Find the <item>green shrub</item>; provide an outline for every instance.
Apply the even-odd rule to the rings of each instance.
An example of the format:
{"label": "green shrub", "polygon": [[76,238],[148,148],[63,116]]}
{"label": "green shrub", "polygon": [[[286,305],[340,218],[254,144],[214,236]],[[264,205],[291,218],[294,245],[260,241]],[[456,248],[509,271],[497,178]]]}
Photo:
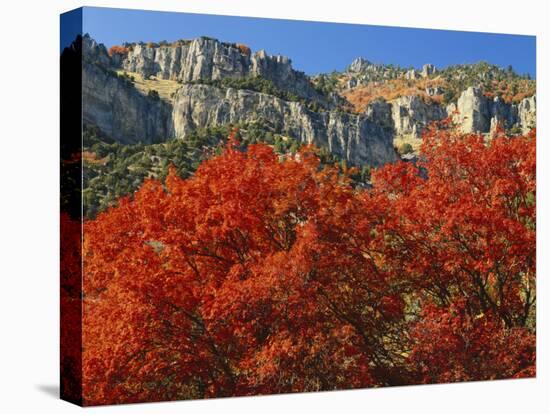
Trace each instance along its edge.
{"label": "green shrub", "polygon": [[413,152],[414,150],[411,144],[409,143],[404,143],[399,147],[398,151],[400,155],[403,155],[408,154]]}
{"label": "green shrub", "polygon": [[271,95],[286,101],[295,102],[299,102],[311,110],[317,112],[323,109],[317,102],[307,100],[289,91],[278,88],[272,81],[259,76],[248,76],[240,78],[226,78],[213,80],[209,79],[204,79],[196,80],[189,83],[196,84],[203,84],[225,89],[230,88],[241,90],[248,90]]}

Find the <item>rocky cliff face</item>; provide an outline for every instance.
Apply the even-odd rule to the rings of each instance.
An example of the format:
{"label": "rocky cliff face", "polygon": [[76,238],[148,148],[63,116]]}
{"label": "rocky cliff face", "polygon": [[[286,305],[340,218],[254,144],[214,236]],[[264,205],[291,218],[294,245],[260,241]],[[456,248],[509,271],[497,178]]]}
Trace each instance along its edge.
{"label": "rocky cliff face", "polygon": [[104,45],[98,43],[88,35],[84,35],[82,38],[82,43],[83,59],[88,62],[105,68],[110,67],[112,64],[111,59],[108,54],[107,50]]}
{"label": "rocky cliff face", "polygon": [[488,99],[484,97],[479,89],[475,88],[469,88],[462,93],[457,102],[456,108],[459,113],[455,117],[464,132],[488,132],[490,127],[491,111]]}
{"label": "rocky cliff face", "polygon": [[186,82],[202,79],[220,79],[226,77],[242,77],[248,74],[248,64],[250,59],[237,48],[225,46],[216,41],[204,38],[200,38],[189,42],[182,42],[172,46],[160,46],[150,47],[140,44],[135,44],[121,64],[126,71],[138,73],[145,77],[154,76],[164,79],[180,80]]}
{"label": "rocky cliff face", "polygon": [[381,100],[376,100],[368,105],[365,114],[375,122],[393,130],[395,137],[404,138],[421,138],[422,132],[430,123],[444,119],[451,116],[464,133],[492,133],[500,123],[506,129],[516,128],[524,134],[536,125],[536,96],[523,99],[519,104],[509,104],[499,97],[491,99],[483,95],[479,89],[473,88],[467,88],[461,95],[456,103],[452,103],[445,107],[433,102],[429,102],[418,96],[403,96],[388,102]]}
{"label": "rocky cliff face", "polygon": [[378,124],[384,128],[388,130],[392,131],[392,135],[395,131],[394,120],[392,116],[392,104],[389,103],[382,99],[376,99],[368,105],[365,111],[365,115],[373,122]]}
{"label": "rocky cliff face", "polygon": [[519,124],[520,124],[524,133],[528,132],[532,128],[536,127],[536,95],[528,98],[523,99],[517,107]]}
{"label": "rocky cliff face", "polygon": [[380,64],[371,62],[368,60],[360,57],[353,60],[351,64],[346,69],[344,73],[347,78],[347,82],[343,85],[344,89],[350,89],[359,85],[363,85],[373,81],[378,81],[394,79],[405,75],[405,70],[397,66]]}
{"label": "rocky cliff face", "polygon": [[[173,138],[183,138],[196,129],[231,123],[246,123],[258,120],[267,121],[277,130],[302,142],[324,147],[334,154],[354,164],[367,164],[376,166],[395,161],[397,157],[393,148],[391,132],[365,115],[354,115],[331,110],[311,111],[301,102],[289,102],[270,95],[251,91],[220,88],[201,84],[185,83],[196,80],[220,79],[226,77],[260,76],[272,80],[278,87],[308,99],[327,102],[326,97],[317,92],[304,74],[293,70],[289,59],[279,56],[270,56],[261,51],[251,56],[234,46],[203,38],[171,46],[149,47],[138,45],[123,59],[116,61],[108,55],[104,47],[87,37],[85,43],[83,78],[84,122],[97,126],[108,135],[122,143],[150,143]],[[165,79],[178,79],[183,84],[170,103],[144,95],[113,71],[117,66],[146,77],[153,75]]]}
{"label": "rocky cliff face", "polygon": [[[488,79],[497,79],[502,83],[509,83],[508,98],[516,94],[518,90],[535,92],[529,79],[483,62],[475,65],[459,65],[440,70],[431,64],[424,64],[421,70],[411,69],[407,70],[392,65],[374,64],[363,58],[356,58],[340,76],[338,87],[359,104],[362,94],[376,95],[377,88],[383,94],[395,95],[394,91],[400,89],[404,90],[404,94],[388,101],[388,105],[383,105],[379,102],[371,102],[365,109],[365,113],[371,117],[374,112],[381,123],[387,123],[388,111],[391,113],[392,127],[397,138],[421,138],[422,130],[430,123],[451,116],[465,133],[491,133],[499,124],[508,129],[525,133],[536,125],[536,99],[534,95],[524,99],[518,103],[510,104],[500,97],[488,98],[485,93],[489,95],[496,91],[486,90],[473,86],[455,90],[465,83],[469,85],[481,84]],[[449,99],[449,94],[454,100],[446,106],[437,102]],[[358,88],[355,95],[348,90]]]}
{"label": "rocky cliff face", "polygon": [[453,116],[454,120],[459,124],[463,132],[468,133],[488,133],[494,130],[499,123],[506,128],[519,127],[522,132],[526,132],[535,126],[536,116],[536,96],[523,99],[519,104],[508,104],[498,97],[491,99],[483,95],[480,89],[476,88],[470,87],[461,94],[456,105],[452,104],[448,106],[447,111],[450,115],[457,111]]}
{"label": "rocky cliff face", "polygon": [[85,62],[83,66],[83,122],[99,127],[106,134],[112,138],[124,144],[161,142],[174,136],[172,124],[172,109],[170,105],[158,99],[151,99],[139,93],[135,88],[98,66]]}
{"label": "rocky cliff face", "polygon": [[103,45],[100,45],[86,35],[83,39],[82,96],[82,114],[84,123],[95,125],[101,129],[105,134],[122,143],[128,144],[141,142],[146,143],[159,142],[173,136],[172,118],[172,107],[159,99],[151,99],[138,92],[132,85],[116,76],[110,69],[111,61]]}
{"label": "rocky cliff face", "polygon": [[445,109],[438,104],[425,102],[420,96],[402,96],[391,102],[392,118],[396,135],[401,136],[410,136],[416,138],[420,137],[423,129],[431,122],[441,120],[447,117],[447,113]]}
{"label": "rocky cliff face", "polygon": [[[361,115],[342,112],[342,98],[333,92],[320,92],[306,75],[293,69],[289,59],[282,56],[271,56],[262,50],[252,54],[248,48],[203,37],[198,39],[161,45],[133,44],[127,54],[109,56],[106,49],[88,36],[83,36],[83,122],[95,125],[108,135],[122,143],[151,143],[176,138],[184,138],[196,129],[231,123],[246,123],[261,120],[271,124],[273,129],[303,142],[323,147],[354,165],[366,164],[377,166],[397,159],[392,140],[401,137],[421,138],[422,130],[430,123],[452,115],[464,132],[490,133],[499,124],[525,132],[536,124],[536,96],[526,98],[518,104],[508,104],[500,98],[488,99],[478,88],[467,88],[456,101],[446,107],[425,98],[442,93],[438,85],[427,87],[426,96],[406,95],[387,102],[382,99],[373,100]],[[348,83],[368,83],[383,84],[399,78],[412,80],[423,77],[430,81],[440,73],[433,65],[424,65],[421,72],[408,72],[398,67],[374,64],[364,59],[357,59],[348,67],[344,80]],[[270,80],[280,89],[288,91],[310,103],[317,103],[316,107],[299,102],[285,101],[274,96],[252,91],[220,88],[199,82],[229,78],[242,78],[255,75]],[[182,84],[170,99],[161,100],[145,91],[136,89],[128,79],[116,74],[117,69],[138,74],[147,79],[152,76],[162,79],[177,81]]]}
{"label": "rocky cliff face", "polygon": [[233,123],[246,123],[260,120],[268,122],[277,129],[302,142],[328,148],[330,152],[355,165],[364,164],[379,166],[396,160],[396,155],[392,145],[393,138],[391,132],[372,121],[366,116],[340,113],[332,111],[316,112],[309,110],[299,102],[288,102],[272,96],[250,91],[230,89],[223,90],[209,85],[182,85],[175,98],[173,115],[175,135],[183,138],[196,128]]}
{"label": "rocky cliff face", "polygon": [[247,76],[259,76],[272,81],[279,88],[293,93],[303,98],[315,101],[318,103],[328,105],[326,98],[315,89],[306,75],[293,69],[289,58],[280,55],[272,56],[261,50],[251,55],[250,50],[240,48],[234,44],[224,43],[214,39],[202,37],[186,42],[176,42],[175,44],[149,47],[145,45],[136,44],[121,64],[125,70],[138,73],[144,77],[155,76],[161,79],[170,79],[185,82],[204,80],[214,80],[226,78],[241,78]]}

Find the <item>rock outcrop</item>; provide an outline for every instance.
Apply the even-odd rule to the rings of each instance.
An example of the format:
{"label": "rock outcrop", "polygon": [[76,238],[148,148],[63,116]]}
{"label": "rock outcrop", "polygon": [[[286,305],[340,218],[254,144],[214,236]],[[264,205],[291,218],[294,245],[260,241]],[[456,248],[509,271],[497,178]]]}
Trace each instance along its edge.
{"label": "rock outcrop", "polygon": [[126,71],[138,73],[144,77],[155,76],[162,79],[180,80],[186,82],[203,79],[208,80],[221,79],[227,77],[245,77],[249,72],[250,58],[240,52],[239,48],[223,45],[216,41],[205,38],[201,38],[188,42],[180,42],[174,45],[154,46],[148,46],[144,44],[135,44],[121,64]]}
{"label": "rock outcrop", "polygon": [[536,126],[536,96],[534,95],[531,97],[523,99],[517,107],[519,124],[522,128],[522,132],[525,133]]}
{"label": "rock outcrop", "polygon": [[456,106],[452,105],[447,108],[449,115],[456,111],[454,115],[454,119],[460,126],[463,132],[468,133],[488,133],[494,130],[499,124],[505,128],[519,127],[522,132],[526,132],[535,126],[536,116],[536,96],[525,98],[518,104],[511,104],[507,103],[499,97],[491,99],[485,96],[478,88],[470,87],[463,92],[459,98]]}
{"label": "rock outcrop", "polygon": [[405,138],[421,138],[422,132],[431,122],[441,120],[447,117],[447,111],[441,106],[435,103],[431,103],[427,102],[419,96],[403,96],[389,102],[387,102],[382,99],[378,99],[370,103],[365,110],[365,115],[374,122],[392,131],[394,137]]}
{"label": "rock outcrop", "polygon": [[347,69],[347,72],[358,73],[370,71],[373,66],[371,62],[366,59],[365,59],[361,57],[354,59]]}
{"label": "rock outcrop", "polygon": [[170,105],[158,99],[152,99],[139,93],[133,86],[128,84],[100,66],[85,62],[84,61],[82,71],[83,80],[82,85],[82,115],[84,123],[97,126],[106,134],[112,138],[124,144],[129,144],[141,142],[146,143],[155,143],[174,137],[172,123],[172,109]]}
{"label": "rock outcrop", "polygon": [[126,71],[138,73],[146,78],[153,76],[162,79],[168,79],[186,82],[205,80],[216,80],[226,78],[240,78],[248,76],[257,76],[270,80],[279,88],[293,93],[303,98],[328,106],[328,102],[325,97],[314,88],[309,78],[303,73],[293,69],[290,59],[281,55],[272,56],[261,50],[253,54],[235,44],[221,42],[215,39],[202,37],[189,41],[182,41],[169,45],[160,45],[150,46],[139,44],[134,45],[122,62],[122,66]]}
{"label": "rock outcrop", "polygon": [[491,112],[489,101],[482,93],[480,89],[471,87],[465,90],[458,99],[457,104],[457,114],[456,119],[465,133],[480,132],[488,132],[490,128]]}
{"label": "rock outcrop", "polygon": [[121,143],[130,144],[139,142],[150,143],[160,142],[173,137],[172,118],[172,109],[170,105],[158,99],[152,99],[143,95],[132,85],[117,76],[112,69],[113,64],[104,46],[98,43],[87,35],[82,38],[83,55],[82,74],[82,115],[84,123],[94,125],[100,128],[102,132]]}
{"label": "rock outcrop", "polygon": [[436,67],[432,64],[424,64],[422,68],[421,75],[424,78],[428,77],[436,73]]}
{"label": "rock outcrop", "polygon": [[373,122],[378,124],[384,128],[385,128],[395,133],[394,121],[392,117],[392,105],[384,100],[379,98],[369,103],[365,111],[365,115]]}
{"label": "rock outcrop", "polygon": [[398,136],[407,136],[415,138],[420,138],[423,129],[431,122],[441,120],[447,117],[447,112],[443,107],[435,103],[430,103],[426,102],[419,96],[405,96],[397,98],[391,102],[392,114],[392,118],[394,125],[395,134]]}
{"label": "rock outcrop", "polygon": [[422,132],[430,123],[452,116],[463,132],[468,133],[492,133],[499,125],[507,129],[515,129],[525,133],[536,125],[536,96],[523,99],[519,104],[506,103],[502,98],[498,97],[491,99],[483,95],[479,89],[469,88],[462,93],[456,104],[452,103],[446,107],[434,102],[425,101],[421,96],[403,96],[388,102],[378,99],[370,103],[364,112],[366,116],[374,122],[384,127],[392,130],[396,138],[421,138]]}
{"label": "rock outcrop", "polygon": [[106,68],[112,66],[112,62],[104,45],[98,43],[87,34],[82,37],[82,45],[83,59],[88,62]]}
{"label": "rock outcrop", "polygon": [[397,66],[380,64],[371,62],[364,58],[360,57],[353,60],[351,64],[346,69],[344,73],[347,79],[343,85],[343,89],[350,89],[360,85],[365,85],[372,81],[382,81],[399,78],[405,74],[404,70]]}
{"label": "rock outcrop", "polygon": [[205,85],[196,85],[188,84],[181,87],[175,98],[173,114],[174,128],[176,137],[185,138],[192,130],[209,126],[244,122],[267,121],[277,129],[302,142],[327,148],[331,152],[354,165],[367,164],[373,166],[379,166],[397,159],[392,143],[393,139],[391,132],[372,121],[366,116],[328,111],[316,112],[309,110],[299,102],[288,102],[270,95],[245,90],[223,89]]}
{"label": "rock outcrop", "polygon": [[[443,78],[439,77],[440,71],[432,64],[423,65],[421,71],[411,68],[407,70],[391,65],[382,65],[374,64],[363,58],[356,58],[343,74],[343,80],[338,87],[345,91],[369,85],[365,92],[358,90],[355,99],[359,101],[362,94],[374,94],[378,85],[383,92],[387,80],[403,79],[408,82],[408,88],[413,83],[424,78],[429,78],[435,82],[425,84],[421,94],[404,95],[390,100],[392,125],[396,138],[404,137],[421,138],[422,130],[430,123],[451,116],[465,133],[492,133],[499,125],[516,133],[521,132],[525,133],[536,125],[536,95],[524,99],[520,102],[512,104],[499,97],[489,98],[478,87],[469,87],[463,90],[457,99],[446,106],[437,103],[445,99],[448,86],[444,81],[445,76],[453,76],[461,82],[475,70],[479,79],[469,79],[469,83],[476,82],[480,83],[485,79],[490,79],[494,76],[504,77],[512,75],[497,66],[481,63],[477,65],[458,65],[452,75],[445,69]],[[374,112],[382,124],[387,123],[388,107],[377,103],[373,106],[368,105],[364,112],[372,118]],[[417,96],[423,94],[426,99]],[[511,77],[511,82],[518,78]],[[352,92],[348,96],[355,96]]]}

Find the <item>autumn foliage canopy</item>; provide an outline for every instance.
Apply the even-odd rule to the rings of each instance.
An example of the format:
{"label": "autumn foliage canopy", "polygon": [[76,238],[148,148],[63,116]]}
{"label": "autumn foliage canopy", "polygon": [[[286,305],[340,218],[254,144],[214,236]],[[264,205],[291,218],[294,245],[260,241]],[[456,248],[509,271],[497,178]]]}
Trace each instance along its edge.
{"label": "autumn foliage canopy", "polygon": [[250,145],[245,152],[231,139],[222,154],[202,163],[193,177],[181,180],[173,170],[164,182],[148,179],[138,191],[84,225],[83,384],[85,403],[98,404],[322,390],[533,376],[535,372],[535,133],[511,138],[501,135],[486,143],[483,136],[461,134],[445,124],[426,131],[420,162],[390,164],[372,173],[372,189],[357,189],[337,167],[322,166],[312,147],[282,159],[265,144]]}

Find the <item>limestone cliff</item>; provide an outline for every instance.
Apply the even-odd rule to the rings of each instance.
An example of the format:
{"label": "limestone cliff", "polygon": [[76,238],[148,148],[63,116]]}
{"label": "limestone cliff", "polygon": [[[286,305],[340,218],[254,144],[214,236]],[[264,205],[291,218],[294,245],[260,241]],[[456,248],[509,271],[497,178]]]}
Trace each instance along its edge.
{"label": "limestone cliff", "polygon": [[463,132],[470,133],[474,132],[483,133],[487,133],[492,131],[499,124],[506,128],[518,127],[522,132],[526,132],[535,126],[536,114],[536,96],[525,98],[518,104],[511,104],[504,102],[501,98],[497,97],[491,99],[483,95],[480,89],[471,86],[462,93],[456,105],[450,105],[447,109],[450,114],[456,110],[454,117],[455,122],[459,124]]}
{"label": "limestone cliff", "polygon": [[247,76],[258,76],[270,80],[279,88],[293,93],[303,98],[327,105],[327,99],[315,89],[307,76],[303,73],[293,69],[290,59],[281,55],[272,56],[261,50],[251,55],[249,49],[240,48],[235,44],[227,43],[205,37],[201,37],[190,41],[181,41],[168,45],[147,45],[135,44],[121,64],[126,71],[138,73],[144,77],[154,76],[163,79],[169,79],[187,82],[205,80],[216,80],[226,78],[241,78]]}
{"label": "limestone cliff", "polygon": [[392,129],[394,134],[395,138],[421,138],[422,132],[430,123],[452,117],[464,133],[491,133],[499,124],[507,129],[514,129],[523,133],[527,132],[536,125],[536,96],[525,98],[518,104],[506,103],[500,96],[491,99],[483,95],[478,88],[468,88],[460,96],[457,102],[444,106],[434,102],[430,102],[417,95],[403,96],[388,102],[378,99],[370,103],[364,113],[375,122]]}
{"label": "limestone cliff", "polygon": [[174,103],[173,117],[175,136],[183,138],[193,130],[209,126],[243,122],[267,121],[277,129],[302,142],[328,148],[330,152],[355,165],[364,164],[379,166],[396,160],[396,155],[392,145],[393,138],[391,132],[371,120],[367,116],[342,113],[331,111],[316,112],[309,110],[300,102],[288,102],[272,96],[251,91],[230,89],[225,90],[205,85],[188,85],[183,86],[177,93]]}
{"label": "limestone cliff", "polygon": [[[363,58],[356,58],[344,72],[331,75],[337,80],[336,87],[358,110],[362,110],[371,117],[376,113],[375,120],[386,124],[389,115],[396,139],[405,138],[421,138],[422,130],[430,123],[451,116],[464,132],[489,133],[499,125],[515,132],[526,132],[536,125],[536,111],[535,82],[528,78],[486,63],[458,65],[439,70],[433,64],[425,64],[420,71],[413,68],[407,70],[398,66],[373,63]],[[492,86],[488,79],[500,82],[499,88]],[[531,93],[534,95],[522,99],[521,97]],[[502,85],[507,85],[509,90],[503,89]],[[380,104],[386,98],[387,105]],[[506,99],[499,94],[507,95]]]}
{"label": "limestone cliff", "polygon": [[[390,131],[366,115],[351,114],[327,108],[333,100],[317,91],[305,75],[292,69],[290,60],[281,56],[270,56],[261,51],[251,56],[233,45],[202,37],[189,42],[178,42],[176,46],[147,47],[138,44],[122,59],[109,56],[105,48],[86,35],[84,42],[83,87],[83,122],[99,127],[105,134],[122,143],[149,143],[178,138],[183,139],[196,129],[231,123],[246,123],[261,119],[266,120],[278,131],[302,142],[315,144],[354,164],[367,164],[376,166],[397,160]],[[214,86],[186,83],[195,80],[210,80],[244,76],[260,76],[270,80],[280,88],[289,90],[308,101],[323,102],[319,111],[310,110],[304,103],[286,101],[271,95],[252,91],[219,88]],[[121,67],[143,76],[176,79],[183,83],[170,102],[139,92],[126,77],[117,75],[115,70]]]}
{"label": "limestone cliff", "polygon": [[445,109],[436,103],[427,103],[418,95],[399,97],[391,102],[392,118],[396,135],[403,137],[408,136],[416,138],[420,137],[423,129],[432,122],[441,120],[447,117],[447,113]]}
{"label": "limestone cliff", "polygon": [[105,134],[122,143],[129,144],[141,142],[146,143],[160,142],[173,137],[172,118],[172,109],[170,105],[159,99],[152,99],[139,93],[134,87],[103,68],[85,61],[83,65],[82,99],[83,105],[83,123],[98,126]]}
{"label": "limestone cliff", "polygon": [[534,94],[532,97],[526,98],[521,101],[517,108],[518,112],[518,119],[524,133],[533,128],[536,127],[536,97]]}
{"label": "limestone cliff", "polygon": [[[193,130],[233,123],[248,123],[259,120],[269,123],[274,131],[290,136],[301,142],[315,144],[356,165],[365,164],[377,166],[397,159],[393,144],[395,139],[410,138],[419,139],[424,128],[432,122],[452,116],[465,132],[489,133],[498,125],[524,132],[536,125],[536,99],[534,95],[514,104],[507,103],[501,97],[489,98],[478,88],[470,87],[460,93],[456,99],[446,106],[432,96],[442,94],[446,85],[440,86],[442,71],[427,63],[421,71],[407,70],[390,65],[374,64],[360,57],[351,63],[341,81],[341,88],[353,88],[360,84],[381,87],[388,84],[407,86],[409,92],[387,101],[380,98],[371,101],[362,113],[352,114],[337,91],[327,88],[334,79],[333,75],[320,75],[325,81],[324,86],[315,83],[303,73],[293,69],[290,59],[283,56],[272,56],[263,51],[252,53],[247,47],[204,37],[167,44],[127,44],[126,53],[110,56],[105,47],[87,36],[83,36],[83,120],[100,128],[105,134],[122,143],[150,143],[186,137]],[[257,77],[269,80],[278,90],[271,95],[250,90],[239,90],[206,83],[227,78],[240,78]],[[152,90],[162,82],[173,83],[173,88],[161,96]],[[425,94],[419,93],[414,82],[424,82]],[[291,92],[292,96],[278,93],[279,90]]]}

